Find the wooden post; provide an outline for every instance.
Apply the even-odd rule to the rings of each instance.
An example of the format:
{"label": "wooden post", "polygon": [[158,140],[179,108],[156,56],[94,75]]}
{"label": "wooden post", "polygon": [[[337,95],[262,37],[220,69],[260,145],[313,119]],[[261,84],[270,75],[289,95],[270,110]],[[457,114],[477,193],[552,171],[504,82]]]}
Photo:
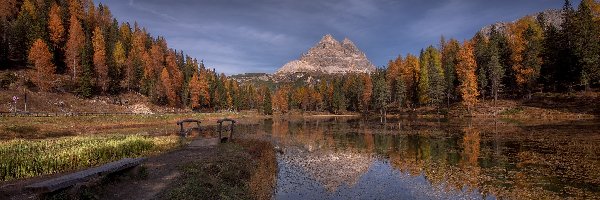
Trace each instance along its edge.
{"label": "wooden post", "polygon": [[219,140],[221,140],[222,136],[222,122],[217,122],[219,123],[218,128],[219,136]]}

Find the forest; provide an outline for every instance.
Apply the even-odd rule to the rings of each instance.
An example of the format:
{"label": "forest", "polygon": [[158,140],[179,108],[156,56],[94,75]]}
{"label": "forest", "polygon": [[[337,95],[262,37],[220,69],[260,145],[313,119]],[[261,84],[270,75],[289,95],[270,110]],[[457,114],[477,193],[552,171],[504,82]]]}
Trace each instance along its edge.
{"label": "forest", "polygon": [[[566,0],[561,11],[562,23],[558,26],[547,24],[543,14],[536,16],[526,16],[512,23],[503,31],[492,30],[489,34],[478,32],[473,38],[463,41],[441,37],[439,44],[426,47],[417,55],[408,54],[399,56],[371,74],[348,74],[341,76],[324,76],[315,84],[289,84],[265,85],[241,84],[225,75],[205,67],[203,62],[168,47],[166,39],[159,36],[154,37],[136,23],[120,22],[114,18],[106,5],[97,5],[91,0],[2,0],[0,7],[0,70],[27,70],[27,79],[24,84],[33,91],[48,92],[69,92],[84,98],[97,96],[116,95],[132,92],[147,96],[153,104],[204,111],[257,109],[265,114],[286,113],[294,109],[332,113],[384,111],[390,109],[398,110],[428,106],[443,108],[459,103],[469,109],[473,108],[479,101],[503,99],[527,99],[537,92],[549,92],[566,93],[580,91],[592,91],[600,86],[600,3],[593,0],[584,0],[575,8]],[[2,79],[12,79],[6,73]]]}

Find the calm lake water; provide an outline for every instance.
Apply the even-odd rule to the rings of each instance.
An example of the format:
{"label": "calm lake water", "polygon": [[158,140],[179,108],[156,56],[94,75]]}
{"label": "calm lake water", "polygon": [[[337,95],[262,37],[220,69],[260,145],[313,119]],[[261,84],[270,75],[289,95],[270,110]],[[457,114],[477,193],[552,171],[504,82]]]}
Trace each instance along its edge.
{"label": "calm lake water", "polygon": [[277,154],[278,170],[274,199],[506,199],[556,199],[567,198],[600,199],[600,123],[596,121],[573,121],[549,123],[525,123],[507,120],[489,121],[460,121],[388,120],[386,124],[354,118],[321,118],[294,120],[266,120],[261,124],[242,131],[248,135],[270,138],[283,153]]}

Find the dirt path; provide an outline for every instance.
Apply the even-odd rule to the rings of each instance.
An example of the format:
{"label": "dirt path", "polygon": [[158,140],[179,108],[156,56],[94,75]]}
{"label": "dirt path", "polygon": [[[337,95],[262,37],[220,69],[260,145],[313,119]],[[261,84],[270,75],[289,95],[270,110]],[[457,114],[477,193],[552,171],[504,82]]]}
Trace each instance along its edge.
{"label": "dirt path", "polygon": [[117,181],[113,183],[102,186],[100,199],[133,199],[137,200],[144,199],[156,199],[159,194],[164,190],[175,180],[181,175],[179,169],[182,166],[193,161],[202,160],[216,155],[214,149],[219,139],[200,139],[192,141],[187,147],[171,152],[150,158],[142,165],[146,168],[147,174],[147,178],[140,180],[129,180]]}

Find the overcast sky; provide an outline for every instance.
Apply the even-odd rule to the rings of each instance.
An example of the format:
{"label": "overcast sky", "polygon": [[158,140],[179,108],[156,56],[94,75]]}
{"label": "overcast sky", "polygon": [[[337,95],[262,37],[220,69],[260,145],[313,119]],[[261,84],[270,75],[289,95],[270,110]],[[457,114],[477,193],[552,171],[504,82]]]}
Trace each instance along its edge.
{"label": "overcast sky", "polygon": [[[288,61],[296,59],[321,39],[323,35],[330,33],[338,40],[348,37],[364,52],[374,65],[382,66],[399,55],[409,53],[417,54],[420,49],[432,44],[437,46],[441,35],[462,40],[471,38],[482,26],[500,21],[512,21],[522,16],[551,8],[560,9],[565,1],[561,0],[452,0],[445,1],[433,0],[136,0],[99,0],[95,2],[108,5],[114,17],[121,21],[137,22],[144,27],[154,36],[160,35],[165,37],[170,47],[178,50],[204,61],[207,66],[230,75],[249,72],[263,72],[272,73]],[[572,3],[575,7],[579,4],[579,0]]]}

